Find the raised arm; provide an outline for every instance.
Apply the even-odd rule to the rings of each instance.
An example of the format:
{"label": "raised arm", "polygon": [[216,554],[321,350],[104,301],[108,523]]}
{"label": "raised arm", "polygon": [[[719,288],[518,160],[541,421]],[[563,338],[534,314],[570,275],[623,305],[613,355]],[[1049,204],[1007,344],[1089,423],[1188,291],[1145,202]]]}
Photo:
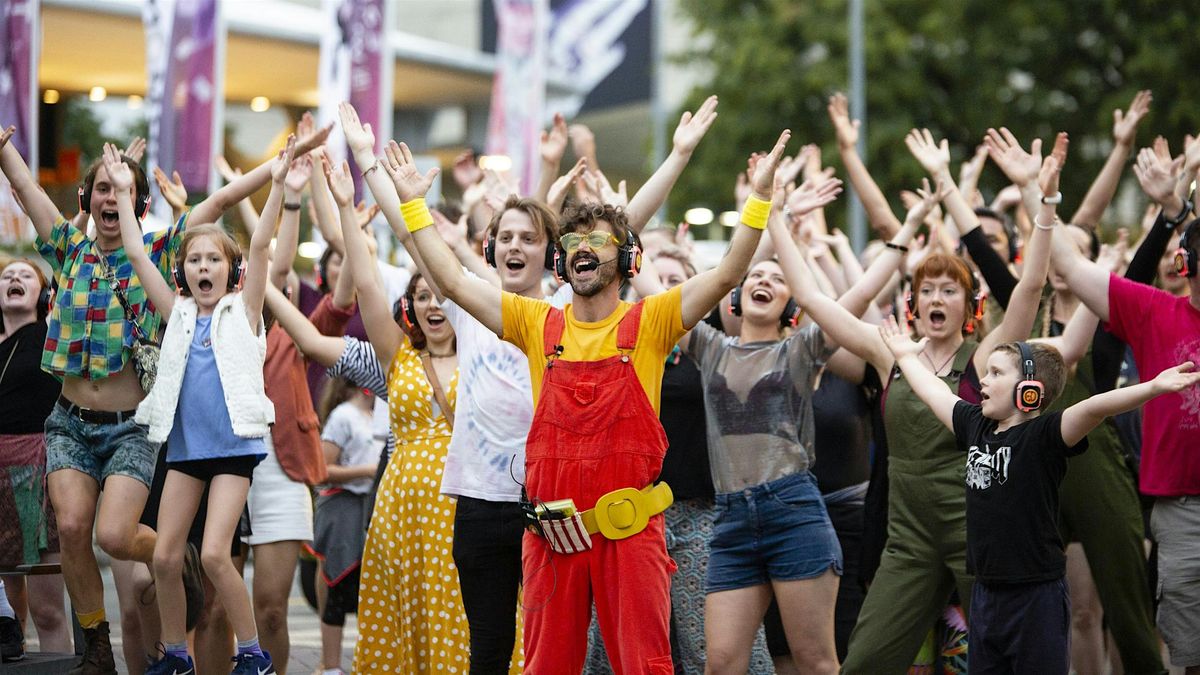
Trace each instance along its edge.
{"label": "raised arm", "polygon": [[[244,174],[233,179],[192,209],[192,218],[198,223],[215,222],[224,212],[252,194],[273,179],[273,168],[277,159],[273,158]],[[294,156],[303,156],[325,141],[332,129],[331,124],[294,141]]]}
{"label": "raised arm", "polygon": [[124,163],[116,146],[105,142],[103,149],[102,160],[116,197],[123,246],[148,298],[162,317],[168,318],[172,312],[175,295],[157,267],[146,252],[142,232],[134,212],[133,200],[134,192],[134,182],[132,170]]}
{"label": "raised arm", "polygon": [[844,94],[839,93],[831,97],[827,110],[836,132],[840,156],[846,169],[848,178],[858,198],[862,202],[872,228],[883,237],[891,237],[902,225],[893,212],[886,198],[872,177],[857,151],[860,121],[850,119],[848,109],[848,102]]}
{"label": "raised arm", "polygon": [[752,179],[753,195],[743,210],[740,222],[734,233],[728,250],[716,268],[693,277],[681,285],[683,327],[689,329],[706,316],[711,310],[741,279],[746,272],[767,222],[771,209],[774,175],[791,134],[789,129],[781,133],[771,153],[758,162]]}
{"label": "raised arm", "polygon": [[338,167],[333,167],[326,156],[323,161],[323,166],[332,195],[340,210],[339,216],[346,253],[343,269],[352,268],[358,270],[355,280],[359,303],[359,310],[369,337],[381,366],[387,369],[405,337],[396,323],[374,264],[365,235],[356,223],[353,211],[354,189],[348,163],[344,162]]}
{"label": "raised arm", "polygon": [[16,149],[9,141],[15,132],[15,126],[9,126],[0,132],[0,169],[8,180],[27,214],[31,220],[39,238],[45,241],[50,239],[53,226],[62,216],[47,194],[40,189],[28,167]]}
{"label": "raised arm", "polygon": [[1035,188],[1039,193],[1039,208],[1034,220],[1035,226],[1025,249],[1025,261],[1021,277],[1014,290],[1012,298],[1001,323],[982,340],[974,358],[976,367],[980,372],[984,369],[988,355],[998,344],[1026,339],[1030,334],[1037,312],[1049,268],[1051,239],[1059,221],[1056,215],[1056,204],[1062,199],[1058,189],[1061,169],[1066,160],[1068,144],[1066,133],[1058,133],[1053,152],[1042,161]]}
{"label": "raised arm", "polygon": [[[242,295],[251,329],[256,333],[261,323],[263,302],[268,279],[271,256],[270,245],[279,221],[285,188],[284,184],[296,153],[296,138],[290,135],[285,148],[274,161],[271,171],[271,189],[261,215],[260,222],[251,237]],[[290,260],[284,264],[290,267]]]}
{"label": "raised arm", "polygon": [[331,196],[323,168],[325,153],[323,148],[318,148],[309,154],[315,166],[315,170],[311,171],[310,180],[310,199],[314,224],[318,229],[327,245],[344,257],[345,253],[338,216],[337,208]]}
{"label": "raised arm", "polygon": [[1068,408],[1063,412],[1061,426],[1063,441],[1068,446],[1074,446],[1106,418],[1138,407],[1159,395],[1181,391],[1200,384],[1200,372],[1194,371],[1194,362],[1188,361],[1178,366],[1162,371],[1153,380],[1095,395]]}
{"label": "raised arm", "polygon": [[426,271],[431,287],[435,284],[441,294],[453,301],[499,336],[503,336],[503,324],[501,310],[501,291],[484,280],[467,276],[458,260],[434,227],[434,221],[423,199],[437,173],[436,167],[423,176],[419,171],[406,144],[400,143],[398,156],[389,155],[389,162],[395,161],[396,165],[390,167],[403,212],[405,224]]}
{"label": "raised arm", "polygon": [[[988,128],[984,141],[991,157],[1020,192],[1025,215],[1031,217],[1039,211],[1040,197],[1037,181],[1042,164],[1041,151],[1042,143],[1040,139],[1033,139],[1029,153],[1024,151],[1016,137],[1006,128],[1002,127],[998,130]],[[1019,216],[1021,212],[1019,208],[1014,216]],[[1020,225],[1019,217],[1013,219]],[[1027,233],[1022,229],[1022,235]]]}
{"label": "raised arm", "polygon": [[292,162],[284,182],[283,210],[272,256],[269,279],[270,284],[281,289],[286,287],[288,273],[292,267],[298,247],[300,210],[303,188],[309,181],[312,170],[312,161],[310,155],[296,157]]}
{"label": "raised arm", "polygon": [[269,284],[266,289],[265,304],[282,328],[286,331],[302,354],[308,359],[327,368],[335,364],[345,349],[345,342],[343,338],[323,335],[291,302],[280,290]]}
{"label": "raised arm", "polygon": [[905,333],[901,331],[893,317],[888,317],[878,331],[912,389],[931,410],[942,424],[953,432],[953,413],[955,405],[961,400],[935,373],[920,362],[919,357],[929,338],[922,338],[919,342],[915,342]]}
{"label": "raised arm", "polygon": [[673,149],[660,166],[633,196],[626,209],[629,227],[639,234],[649,220],[665,201],[674,185],[688,163],[696,147],[716,118],[718,101],[716,95],[707,98],[694,114],[689,111],[683,113],[673,135]]}
{"label": "raised arm", "polygon": [[551,186],[557,178],[561,163],[568,141],[568,129],[564,118],[561,113],[555,113],[551,128],[541,134],[539,149],[541,160],[539,182],[532,197],[545,202]]}
{"label": "raised arm", "polygon": [[771,236],[774,241],[779,262],[793,298],[820,327],[830,345],[841,345],[852,353],[870,363],[883,373],[891,368],[892,358],[874,326],[862,321],[843,306],[820,290],[809,266],[798,249],[781,218],[772,217],[769,225]]}
{"label": "raised arm", "polygon": [[1124,165],[1133,147],[1136,137],[1137,126],[1149,111],[1152,96],[1150,90],[1141,90],[1135,96],[1126,113],[1118,108],[1113,111],[1114,122],[1112,130],[1114,145],[1103,167],[1090,187],[1078,209],[1071,218],[1071,223],[1091,229],[1095,229],[1113,197],[1119,184]]}

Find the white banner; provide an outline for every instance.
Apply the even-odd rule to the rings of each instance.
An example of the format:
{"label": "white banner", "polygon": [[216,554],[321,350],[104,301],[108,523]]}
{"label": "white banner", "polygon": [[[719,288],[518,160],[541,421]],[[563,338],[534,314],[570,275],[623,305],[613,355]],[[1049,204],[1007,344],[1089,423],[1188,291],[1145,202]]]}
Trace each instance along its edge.
{"label": "white banner", "polygon": [[532,194],[539,172],[539,140],[545,113],[545,89],[549,11],[548,0],[494,0],[497,23],[497,68],[493,86],[486,151],[493,155],[506,155],[511,159],[513,176],[517,177],[522,194]]}

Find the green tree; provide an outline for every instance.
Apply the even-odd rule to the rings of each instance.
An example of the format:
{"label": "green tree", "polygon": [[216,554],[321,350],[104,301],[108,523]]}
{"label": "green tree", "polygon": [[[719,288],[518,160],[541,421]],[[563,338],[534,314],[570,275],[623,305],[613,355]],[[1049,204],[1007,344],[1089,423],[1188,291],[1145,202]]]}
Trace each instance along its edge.
{"label": "green tree", "polygon": [[[1153,89],[1154,103],[1138,134],[1138,146],[1148,145],[1156,133],[1169,138],[1179,153],[1184,134],[1197,132],[1199,115],[1188,90],[1200,49],[1187,7],[1163,1],[1080,0],[992,2],[934,2],[911,0],[864,0],[867,90],[867,165],[897,210],[899,190],[915,186],[923,174],[902,141],[912,127],[929,127],[935,136],[949,138],[955,162],[968,158],[989,127],[1007,126],[1025,143],[1037,136],[1049,141],[1058,129],[1071,133],[1071,155],[1062,179],[1066,214],[1074,210],[1112,147],[1112,110],[1126,107],[1138,89]],[[824,109],[829,95],[848,86],[847,0],[680,0],[681,7],[696,24],[699,46],[677,58],[709,62],[713,79],[691,93],[684,107],[694,109],[709,93],[719,94],[721,116],[697,151],[686,177],[672,194],[671,211],[675,218],[690,205],[705,205],[718,210],[732,209],[734,176],[751,150],[768,148],[782,127],[793,129],[793,150],[806,141],[821,145],[826,164],[841,168],[832,127]],[[987,194],[1004,186],[1004,176],[990,164],[980,184]],[[831,207],[831,223],[844,223],[845,199]]]}

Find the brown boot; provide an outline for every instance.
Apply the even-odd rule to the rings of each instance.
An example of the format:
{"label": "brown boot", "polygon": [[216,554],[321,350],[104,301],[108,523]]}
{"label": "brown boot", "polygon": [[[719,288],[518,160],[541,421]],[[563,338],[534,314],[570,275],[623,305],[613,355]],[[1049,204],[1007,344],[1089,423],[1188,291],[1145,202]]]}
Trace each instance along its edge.
{"label": "brown boot", "polygon": [[117,675],[114,657],[110,641],[108,622],[103,622],[91,629],[83,629],[85,643],[82,660],[75,667],[68,671],[68,675]]}

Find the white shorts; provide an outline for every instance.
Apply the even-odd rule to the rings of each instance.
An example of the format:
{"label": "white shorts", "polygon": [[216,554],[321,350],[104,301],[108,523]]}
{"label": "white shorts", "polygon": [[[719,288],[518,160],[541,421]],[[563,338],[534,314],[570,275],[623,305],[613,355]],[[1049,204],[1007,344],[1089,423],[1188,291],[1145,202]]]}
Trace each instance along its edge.
{"label": "white shorts", "polygon": [[313,537],[313,507],[311,493],[306,485],[290,480],[276,459],[271,434],[264,436],[267,455],[254,470],[253,477],[247,500],[250,519],[251,536],[241,538],[251,546],[282,541],[310,541]]}

